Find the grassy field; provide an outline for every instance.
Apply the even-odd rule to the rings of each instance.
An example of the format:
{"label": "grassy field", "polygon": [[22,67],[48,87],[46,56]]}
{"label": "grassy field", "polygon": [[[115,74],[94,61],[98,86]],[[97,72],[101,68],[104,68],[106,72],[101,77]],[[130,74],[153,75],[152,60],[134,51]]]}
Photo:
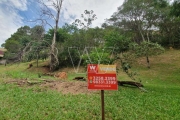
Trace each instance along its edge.
{"label": "grassy field", "polygon": [[[134,64],[133,71],[137,71],[138,75],[145,87],[144,88],[149,92],[141,92],[138,88],[130,87],[122,87],[120,86],[118,91],[105,91],[105,118],[108,120],[180,120],[180,108],[179,110],[180,101],[180,51],[176,50],[171,51],[167,51],[163,54],[158,56],[154,56],[150,58],[151,65],[151,69],[146,68],[145,63],[145,58],[141,58]],[[59,120],[101,120],[101,109],[100,90],[98,93],[86,94],[79,94],[75,95],[71,94],[63,94],[57,91],[46,89],[41,89],[38,85],[30,86],[26,86],[20,87],[15,84],[5,84],[6,81],[18,79],[38,80],[38,74],[41,74],[46,71],[45,69],[33,67],[33,69],[29,70],[26,69],[29,63],[23,63],[19,64],[5,66],[0,66],[0,120],[52,120],[50,119]],[[118,75],[118,80],[130,80],[122,71]],[[70,79],[77,75],[69,70],[68,74]],[[42,76],[45,79],[53,79],[52,77]],[[40,66],[42,66],[44,62],[40,62]]]}

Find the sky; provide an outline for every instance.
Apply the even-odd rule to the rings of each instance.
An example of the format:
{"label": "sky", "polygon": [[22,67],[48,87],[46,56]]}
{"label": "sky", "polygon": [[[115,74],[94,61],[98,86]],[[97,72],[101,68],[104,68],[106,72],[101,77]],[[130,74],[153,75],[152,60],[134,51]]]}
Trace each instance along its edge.
{"label": "sky", "polygon": [[[17,29],[23,26],[27,25],[31,27],[32,27],[38,24],[30,21],[37,19],[39,16],[39,4],[37,4],[37,0],[0,0],[0,45],[6,42],[4,41],[12,36],[11,35],[17,31]],[[110,18],[111,15],[115,12],[116,12],[118,7],[121,6],[124,0],[63,0],[60,18],[60,21],[59,26],[61,26],[66,23],[71,24],[75,19],[79,19],[84,12],[84,10],[93,10],[97,17],[97,19],[92,23],[92,27],[100,26],[104,22],[106,18]],[[52,21],[49,22],[53,25]]]}

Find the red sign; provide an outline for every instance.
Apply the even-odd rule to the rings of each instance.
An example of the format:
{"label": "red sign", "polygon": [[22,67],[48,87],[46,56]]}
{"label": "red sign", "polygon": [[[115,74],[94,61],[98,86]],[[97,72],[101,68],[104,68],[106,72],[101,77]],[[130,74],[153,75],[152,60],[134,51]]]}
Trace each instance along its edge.
{"label": "red sign", "polygon": [[[98,71],[102,65],[90,64],[89,64],[87,69],[88,71],[88,89],[106,90],[118,90],[118,86],[117,82],[116,73],[114,72],[108,73],[108,71],[106,72]],[[107,70],[112,70],[112,68],[116,67],[113,65],[103,65],[103,68],[104,70],[106,66]]]}
{"label": "red sign", "polygon": [[88,73],[98,73],[98,65],[96,64],[89,64],[87,70],[88,68],[87,72],[88,70]]}

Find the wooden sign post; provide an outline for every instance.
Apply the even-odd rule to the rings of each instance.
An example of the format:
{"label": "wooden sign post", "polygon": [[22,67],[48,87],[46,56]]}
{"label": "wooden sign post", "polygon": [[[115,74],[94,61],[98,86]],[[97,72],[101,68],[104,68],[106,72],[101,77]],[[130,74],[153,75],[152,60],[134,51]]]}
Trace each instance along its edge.
{"label": "wooden sign post", "polygon": [[104,115],[104,90],[118,90],[118,85],[116,75],[116,66],[114,65],[100,65],[94,64],[90,64],[87,66],[88,78],[88,89],[93,90],[101,90],[101,97],[102,113],[102,120],[106,119],[105,118]]}
{"label": "wooden sign post", "polygon": [[102,115],[102,120],[105,120],[105,116],[104,107],[104,90],[101,90],[101,109],[102,113],[101,111]]}

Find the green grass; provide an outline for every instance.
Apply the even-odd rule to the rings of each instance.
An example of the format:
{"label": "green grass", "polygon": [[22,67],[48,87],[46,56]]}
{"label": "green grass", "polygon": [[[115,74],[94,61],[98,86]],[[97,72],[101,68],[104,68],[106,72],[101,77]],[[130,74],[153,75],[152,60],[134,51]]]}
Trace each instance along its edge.
{"label": "green grass", "polygon": [[[105,118],[108,120],[180,120],[180,112],[179,108],[180,102],[180,97],[179,93],[180,89],[180,53],[177,49],[173,51],[168,51],[161,55],[157,56],[151,57],[151,69],[146,68],[145,64],[140,65],[136,64],[133,69],[139,73],[138,77],[141,79],[145,87],[144,88],[149,92],[141,92],[139,89],[131,87],[119,87],[119,91],[105,91]],[[13,84],[6,84],[0,81],[0,120],[20,120],[34,120],[38,119],[43,120],[51,120],[49,119],[58,120],[101,120],[101,104],[100,93],[86,94],[80,94],[76,95],[68,94],[63,94],[59,92],[41,88],[37,85],[30,87],[19,87]],[[0,66],[0,74],[2,80],[5,81],[9,79],[21,79],[29,77],[33,80],[37,78],[37,74],[38,70],[33,72],[29,70],[24,71],[29,63],[24,63],[19,65],[4,66]],[[123,80],[128,80],[129,78],[123,73],[119,73],[118,79]],[[68,77],[70,80],[74,77],[79,75],[73,73],[69,73]]]}
{"label": "green grass", "polygon": [[[100,94],[86,95],[87,94],[74,95],[68,94],[64,95],[55,91],[50,91],[40,90],[33,88],[26,89],[24,88],[20,88],[14,85],[2,84],[0,87],[0,119],[11,119],[15,120],[24,119],[24,120],[29,119],[40,119],[45,120],[52,119],[71,120],[69,119],[76,120],[84,120],[101,119],[101,109]],[[105,91],[105,113],[106,119],[121,120],[119,119],[138,120],[143,120],[145,119],[150,120],[154,119],[163,120],[177,120],[180,118],[179,109],[178,105],[180,104],[180,98],[179,94],[180,88],[178,87],[150,86],[146,86],[149,92],[146,93],[142,92],[135,88],[130,88],[120,87],[118,91]]]}
{"label": "green grass", "polygon": [[39,75],[41,75],[42,76],[41,79],[52,79],[52,77],[48,76],[43,76],[42,73],[43,75],[42,68],[44,62],[42,61],[41,60],[39,64],[41,65],[40,67],[36,67],[34,62],[34,67],[29,69],[27,69],[29,64],[30,63],[22,63],[12,64],[14,65],[9,64],[6,66],[0,65],[0,78],[1,76],[0,82],[9,80],[18,79],[26,79],[30,80],[39,79]]}

